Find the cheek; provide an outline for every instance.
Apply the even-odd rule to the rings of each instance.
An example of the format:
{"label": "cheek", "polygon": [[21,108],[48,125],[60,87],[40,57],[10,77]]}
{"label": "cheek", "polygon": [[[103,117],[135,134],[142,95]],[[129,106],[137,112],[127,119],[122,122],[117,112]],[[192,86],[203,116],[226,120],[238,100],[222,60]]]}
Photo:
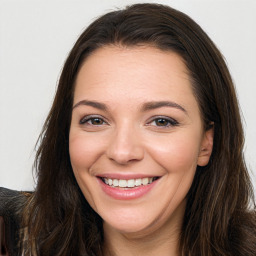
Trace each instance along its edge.
{"label": "cheek", "polygon": [[95,204],[94,198],[92,193],[94,184],[91,182],[91,178],[90,169],[93,164],[97,158],[97,152],[99,152],[98,144],[89,139],[85,137],[83,133],[78,133],[74,134],[71,130],[69,138],[69,151],[71,163],[76,180],[86,199],[93,209],[97,211]]}
{"label": "cheek", "polygon": [[72,166],[76,169],[80,169],[85,163],[87,166],[86,161],[87,163],[86,159],[91,159],[89,155],[88,147],[85,144],[79,137],[80,136],[70,136],[69,144],[69,148],[70,158]]}
{"label": "cheek", "polygon": [[195,171],[197,164],[199,148],[200,148],[200,136],[196,134],[189,136],[185,134],[184,135],[173,135],[168,139],[158,140],[150,150],[151,155],[159,165],[161,165],[168,171],[173,173],[187,171]]}
{"label": "cheek", "polygon": [[77,170],[84,169],[89,169],[90,167],[95,161],[98,157],[100,155],[101,151],[100,143],[95,142],[95,140],[89,138],[83,134],[84,133],[73,135],[75,134],[70,133],[69,146],[69,150],[71,163],[73,167]]}

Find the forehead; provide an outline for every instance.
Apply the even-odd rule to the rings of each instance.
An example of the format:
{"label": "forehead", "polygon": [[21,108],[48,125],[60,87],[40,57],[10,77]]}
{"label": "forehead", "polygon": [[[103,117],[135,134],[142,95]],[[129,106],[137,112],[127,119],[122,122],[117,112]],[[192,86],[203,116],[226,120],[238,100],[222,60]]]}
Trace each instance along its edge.
{"label": "forehead", "polygon": [[101,101],[110,101],[116,99],[125,101],[128,100],[132,101],[136,100],[172,100],[172,98],[181,103],[186,100],[195,101],[193,94],[188,70],[182,58],[176,53],[169,51],[162,51],[153,47],[144,46],[128,48],[115,46],[107,46],[99,49],[92,53],[84,62],[78,74],[75,86],[74,103],[85,98],[95,98]]}

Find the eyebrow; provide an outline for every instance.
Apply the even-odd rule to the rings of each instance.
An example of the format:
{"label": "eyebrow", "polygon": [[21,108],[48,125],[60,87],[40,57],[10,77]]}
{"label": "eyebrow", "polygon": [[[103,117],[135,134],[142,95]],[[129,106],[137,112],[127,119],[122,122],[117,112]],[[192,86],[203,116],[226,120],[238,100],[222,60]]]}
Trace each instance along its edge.
{"label": "eyebrow", "polygon": [[106,111],[108,109],[106,105],[103,103],[96,102],[96,101],[83,100],[81,101],[80,101],[74,105],[72,109],[76,108],[77,107],[82,105],[89,106],[102,110]]}
{"label": "eyebrow", "polygon": [[[144,112],[155,109],[163,107],[169,107],[178,109],[182,111],[187,114],[187,112],[184,107],[174,102],[170,101],[154,101],[150,102],[147,102],[143,104],[142,103],[141,111]],[[108,108],[106,104],[95,101],[83,100],[75,104],[72,109],[77,108],[77,107],[82,105],[89,106],[105,111],[108,111]]]}
{"label": "eyebrow", "polygon": [[174,102],[170,101],[151,101],[153,102],[148,102],[143,104],[142,107],[142,111],[146,111],[155,109],[163,107],[169,107],[178,109],[182,111],[187,114],[187,110],[186,112],[185,108],[178,104]]}

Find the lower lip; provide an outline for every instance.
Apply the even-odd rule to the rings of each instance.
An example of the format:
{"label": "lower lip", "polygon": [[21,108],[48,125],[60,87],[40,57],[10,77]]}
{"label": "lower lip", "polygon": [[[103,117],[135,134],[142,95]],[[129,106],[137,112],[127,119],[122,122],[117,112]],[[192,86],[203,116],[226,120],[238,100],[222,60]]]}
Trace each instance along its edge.
{"label": "lower lip", "polygon": [[98,179],[100,184],[103,191],[109,196],[115,199],[122,200],[127,200],[136,199],[141,197],[145,195],[155,186],[159,179],[155,181],[150,184],[132,188],[126,189],[121,189],[118,187],[112,187],[106,184],[99,178]]}

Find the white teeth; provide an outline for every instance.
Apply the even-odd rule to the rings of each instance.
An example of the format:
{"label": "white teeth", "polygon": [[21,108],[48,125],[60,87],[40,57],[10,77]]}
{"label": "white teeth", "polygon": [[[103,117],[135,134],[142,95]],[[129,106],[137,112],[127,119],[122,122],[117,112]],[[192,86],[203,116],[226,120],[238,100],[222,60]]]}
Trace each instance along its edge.
{"label": "white teeth", "polygon": [[142,184],[145,185],[147,185],[149,181],[149,179],[147,178],[143,178],[142,180]]}
{"label": "white teeth", "polygon": [[113,182],[113,186],[115,187],[119,186],[119,181],[116,179],[114,179]]}
{"label": "white teeth", "polygon": [[127,184],[128,182],[127,186],[130,187],[134,187],[135,186],[135,182],[134,179],[130,179],[132,180],[128,180]]}
{"label": "white teeth", "polygon": [[126,180],[122,179],[119,180],[117,179],[103,178],[104,183],[110,186],[124,188],[131,188],[138,187],[138,186],[151,184],[151,183],[158,178],[154,177],[156,178],[149,177],[151,178],[143,178]]}
{"label": "white teeth", "polygon": [[141,179],[136,179],[135,182],[135,186],[140,186],[141,184]]}
{"label": "white teeth", "polygon": [[126,187],[127,185],[127,181],[125,180],[119,180],[119,187]]}

